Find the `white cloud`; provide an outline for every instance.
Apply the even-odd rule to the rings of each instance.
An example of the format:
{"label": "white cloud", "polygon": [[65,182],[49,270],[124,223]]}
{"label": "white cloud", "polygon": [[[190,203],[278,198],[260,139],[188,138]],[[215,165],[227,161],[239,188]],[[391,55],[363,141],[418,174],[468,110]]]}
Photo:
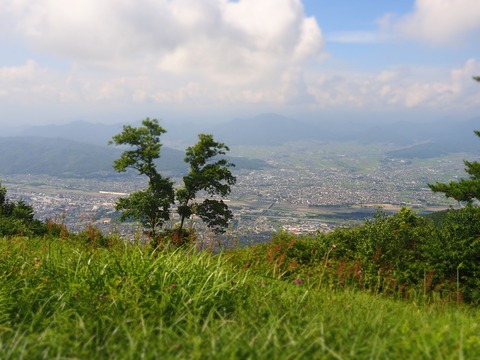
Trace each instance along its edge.
{"label": "white cloud", "polygon": [[425,82],[426,83],[415,82],[406,88],[405,101],[405,106],[410,107],[425,106],[436,109],[461,110],[467,108],[474,108],[476,104],[480,104],[480,90],[477,83],[472,80],[472,76],[480,72],[480,63],[474,59],[469,59],[462,68],[454,69],[451,71],[449,81]]}
{"label": "white cloud", "polygon": [[18,107],[23,107],[38,104],[48,105],[61,103],[79,99],[78,84],[73,84],[70,78],[54,72],[40,66],[33,60],[27,60],[25,64],[16,66],[0,67],[0,82],[1,86],[0,97],[0,105],[3,101],[4,108],[12,104]]}
{"label": "white cloud", "polygon": [[403,68],[386,70],[371,74],[351,72],[319,76],[309,84],[309,92],[315,97],[317,108],[324,109],[333,108],[383,110],[414,109],[426,110],[435,112],[442,111],[448,112],[463,111],[472,112],[480,103],[480,85],[472,80],[472,76],[480,73],[480,62],[474,59],[470,59],[460,68],[451,70],[449,74],[439,69],[436,74],[437,81],[431,81],[421,77],[425,69]]}
{"label": "white cloud", "polygon": [[27,80],[31,80],[34,76],[35,72],[38,70],[38,66],[34,60],[28,60],[25,65],[5,67],[0,67],[0,79],[3,84],[5,84],[8,82],[21,82]]}
{"label": "white cloud", "polygon": [[344,43],[367,44],[379,43],[386,42],[389,38],[386,33],[371,31],[345,31],[341,32],[331,33],[327,35],[327,42]]}
{"label": "white cloud", "polygon": [[376,20],[379,29],[372,31],[345,31],[330,33],[326,36],[328,42],[347,43],[374,43],[389,42],[400,38],[423,42],[431,45],[457,47],[467,44],[471,41],[475,42],[480,36],[480,0],[414,0],[414,7],[410,13],[404,14],[387,13]]}
{"label": "white cloud", "polygon": [[38,50],[50,52],[79,64],[100,65],[109,68],[148,67],[150,72],[158,71],[182,75],[195,76],[221,83],[248,83],[279,75],[284,69],[313,57],[319,57],[323,50],[323,38],[319,27],[314,18],[306,18],[301,0],[242,0],[235,2],[224,0],[124,0],[120,1],[114,0],[41,0],[31,1],[5,0],[7,12],[5,17],[12,16],[16,18],[16,31]]}
{"label": "white cloud", "polygon": [[412,38],[422,40],[435,45],[457,45],[468,37],[478,35],[480,31],[480,1],[476,0],[416,0],[414,12],[398,20],[395,25],[396,29],[403,35]]}
{"label": "white cloud", "polygon": [[461,67],[448,71],[437,69],[433,75],[434,80],[422,79],[425,69],[403,67],[384,70],[369,74],[356,72],[322,73],[309,72],[304,75],[302,68],[296,67],[284,72],[275,87],[270,84],[245,87],[224,86],[219,87],[206,82],[191,80],[171,86],[168,81],[163,85],[161,75],[120,75],[104,74],[95,76],[81,71],[73,71],[68,74],[53,71],[42,67],[32,60],[16,67],[0,67],[0,106],[5,110],[12,104],[21,109],[61,109],[67,107],[72,114],[80,114],[86,111],[95,112],[105,108],[113,112],[128,108],[148,109],[166,107],[186,109],[217,109],[242,106],[272,106],[280,111],[292,106],[312,110],[333,109],[347,110],[394,111],[405,109],[451,113],[477,113],[480,105],[480,85],[472,80],[472,76],[480,73],[480,61],[471,58]]}
{"label": "white cloud", "polygon": [[[176,108],[194,111],[198,109],[263,107],[280,111],[286,108],[306,109],[377,110],[420,109],[448,111],[479,108],[480,86],[471,80],[472,75],[480,75],[479,60],[469,59],[463,67],[454,70],[438,69],[429,78],[423,70],[406,66],[365,73],[341,70],[336,72],[318,64],[325,55],[323,35],[315,19],[306,16],[300,0],[137,0],[35,0],[0,0],[0,30],[15,31],[15,36],[41,53],[66,60],[70,66],[59,68],[31,52],[32,60],[13,66],[0,67],[0,107],[12,113],[40,108],[77,113],[88,111],[95,113],[103,109],[120,112],[127,108],[135,110]],[[383,39],[394,17],[389,15],[381,19],[383,35],[368,33],[342,33],[337,41],[377,42]],[[414,19],[417,14],[424,14],[420,9],[425,0],[418,0],[417,10],[408,19]],[[3,20],[16,27],[5,27]],[[399,23],[408,24],[406,17]],[[455,32],[459,36],[467,32]]]}
{"label": "white cloud", "polygon": [[61,69],[44,61],[40,69],[38,60],[13,68],[0,68],[0,74],[29,71],[36,74],[29,79],[30,83],[11,80],[0,95],[4,102],[21,104],[38,100],[44,106],[68,103],[74,108],[117,107],[126,105],[156,104],[161,106],[200,107],[220,107],[235,104],[283,104],[302,101],[302,97],[308,98],[301,69],[306,62],[324,57],[324,40],[319,26],[314,18],[305,15],[301,0],[201,0],[35,0],[0,0],[0,24],[8,19],[11,34],[40,53],[66,60],[71,66]]}

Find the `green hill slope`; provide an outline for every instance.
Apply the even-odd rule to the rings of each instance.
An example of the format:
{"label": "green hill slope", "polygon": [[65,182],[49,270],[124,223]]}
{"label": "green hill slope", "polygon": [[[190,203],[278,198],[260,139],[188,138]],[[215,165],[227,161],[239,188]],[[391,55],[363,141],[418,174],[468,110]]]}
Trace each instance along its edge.
{"label": "green hill slope", "polygon": [[0,264],[0,358],[7,359],[65,358],[94,359],[249,359],[381,359],[476,358],[479,352],[478,329],[479,310],[439,303],[424,305],[413,302],[393,301],[364,292],[331,289],[323,284],[321,277],[286,282],[268,273],[254,274],[245,269],[234,268],[225,254],[217,255],[180,251],[165,251],[155,252],[137,245],[119,243],[108,248],[96,248],[74,239],[0,238],[0,254],[8,254]]}

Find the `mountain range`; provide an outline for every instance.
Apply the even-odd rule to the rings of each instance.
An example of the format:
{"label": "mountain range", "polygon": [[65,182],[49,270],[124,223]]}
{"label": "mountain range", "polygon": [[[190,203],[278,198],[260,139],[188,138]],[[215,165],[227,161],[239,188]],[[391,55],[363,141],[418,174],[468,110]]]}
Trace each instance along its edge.
{"label": "mountain range", "polygon": [[[62,177],[94,177],[111,176],[118,173],[113,169],[113,161],[119,158],[123,149],[79,142],[61,138],[33,137],[0,137],[0,174],[44,174]],[[156,165],[161,173],[168,176],[181,176],[186,174],[189,166],[184,162],[185,152],[164,146],[161,149],[161,157],[157,160]],[[263,160],[225,156],[228,160],[234,164],[236,169],[257,169],[270,166]]]}
{"label": "mountain range", "polygon": [[[161,122],[168,132],[161,139],[166,144],[162,148],[161,158],[158,163],[160,170],[172,174],[184,174],[187,168],[183,161],[184,151],[171,148],[168,144],[182,144],[184,148],[196,142],[196,135],[201,132],[214,134],[215,138],[231,146],[243,145],[262,146],[281,145],[297,141],[320,141],[324,142],[355,141],[366,144],[375,143],[395,144],[398,149],[385,154],[386,157],[401,158],[430,158],[453,152],[480,152],[480,145],[472,130],[480,129],[480,118],[472,119],[468,121],[448,121],[429,123],[406,121],[365,125],[354,121],[344,122],[301,121],[276,114],[263,114],[249,119],[235,119],[221,124],[182,124]],[[112,136],[122,131],[122,124],[95,124],[83,121],[77,121],[68,124],[58,125],[32,126],[8,132],[4,131],[0,137],[0,173],[42,173],[65,176],[95,176],[113,173],[112,166],[114,159],[118,158],[121,150],[107,144]],[[268,166],[264,161],[252,159],[230,158],[240,168],[259,168]]]}
{"label": "mountain range", "polygon": [[[320,118],[307,121],[298,120],[273,113],[268,113],[245,119],[234,119],[227,122],[214,124],[204,123],[177,123],[160,120],[160,124],[168,131],[162,138],[166,144],[170,142],[177,144],[190,145],[195,143],[197,133],[211,133],[217,138],[229,145],[279,145],[294,141],[312,140],[327,141],[359,141],[365,143],[390,143],[406,146],[414,144],[429,142],[455,143],[459,145],[467,143],[477,145],[475,139],[472,135],[473,130],[480,128],[480,118],[476,118],[465,121],[449,121],[425,122],[410,120],[369,124],[354,121],[324,121]],[[3,136],[29,136],[55,138],[60,138],[99,145],[106,145],[113,135],[122,131],[122,124],[95,124],[84,121],[77,121],[62,125],[48,125],[34,126],[7,131],[3,131]],[[141,122],[135,122],[131,126],[138,126]]]}

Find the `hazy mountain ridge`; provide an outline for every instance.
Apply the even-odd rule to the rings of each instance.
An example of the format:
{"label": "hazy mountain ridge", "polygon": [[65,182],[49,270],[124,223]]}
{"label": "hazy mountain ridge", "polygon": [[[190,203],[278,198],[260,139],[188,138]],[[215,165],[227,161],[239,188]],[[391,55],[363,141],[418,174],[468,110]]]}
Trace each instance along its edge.
{"label": "hazy mountain ridge", "polygon": [[321,128],[317,125],[296,120],[276,114],[263,114],[249,119],[235,119],[231,121],[217,125],[209,130],[210,132],[223,142],[230,145],[281,145],[288,142],[294,141],[315,140],[321,137]]}
{"label": "hazy mountain ridge", "polygon": [[[199,132],[210,133],[230,146],[239,145],[279,145],[294,141],[312,140],[329,141],[357,141],[365,143],[390,143],[405,146],[430,142],[435,143],[442,142],[446,144],[454,143],[458,145],[476,143],[473,134],[473,130],[480,128],[480,118],[471,119],[466,121],[439,121],[431,123],[422,122],[418,123],[406,120],[390,123],[379,123],[367,125],[354,121],[325,121],[321,119],[302,121],[276,114],[268,113],[245,119],[234,119],[230,121],[216,124],[177,123],[161,120],[160,123],[168,132],[162,136],[162,142],[166,143],[170,141],[187,145],[193,145]],[[112,136],[122,131],[123,124],[95,124],[84,121],[76,121],[68,124],[36,126],[9,131],[8,136],[29,136],[53,138],[60,138],[99,145],[106,145]],[[137,126],[139,122],[131,124]]]}
{"label": "hazy mountain ridge", "polygon": [[[112,167],[115,159],[119,158],[122,150],[118,148],[82,143],[66,139],[58,138],[26,137],[0,137],[0,174],[45,174],[55,176],[91,177],[104,176],[110,176],[117,173]],[[169,176],[182,175],[188,171],[188,166],[183,160],[185,156],[185,152],[163,146],[161,150],[161,156],[157,163],[159,170]],[[253,169],[269,166],[263,160],[229,157],[227,158],[234,163],[238,169]]]}
{"label": "hazy mountain ridge", "polygon": [[57,139],[49,139],[37,137],[11,137],[9,138],[0,138],[0,172],[5,174],[12,173],[22,174],[23,173],[59,175],[64,175],[83,174],[84,176],[97,175],[103,172],[110,172],[112,168],[112,162],[119,152],[114,149],[108,149],[98,146],[90,144],[86,145],[69,140],[56,138]]}
{"label": "hazy mountain ridge", "polygon": [[348,141],[355,141],[366,144],[376,143],[393,144],[403,148],[412,148],[408,156],[411,157],[411,151],[420,150],[423,155],[430,153],[429,157],[438,156],[444,153],[474,151],[479,149],[478,138],[473,134],[473,130],[480,129],[480,118],[471,119],[466,121],[440,121],[429,123],[415,123],[407,120],[390,123],[380,123],[367,125],[353,121],[344,122],[322,122],[320,118],[316,122],[299,121],[276,114],[264,114],[248,119],[236,119],[209,129],[215,136],[226,143],[232,145],[281,145],[289,142],[314,140],[327,142]]}
{"label": "hazy mountain ridge", "polygon": [[[399,149],[385,153],[386,158],[431,158],[457,152],[480,152],[478,138],[473,134],[473,130],[480,129],[480,118],[463,121],[441,121],[433,123],[414,123],[406,120],[387,124],[363,125],[354,121],[344,122],[300,121],[276,114],[263,114],[247,119],[235,119],[221,124],[200,124],[170,123],[161,120],[161,125],[167,129],[167,133],[161,138],[164,144],[175,144],[179,147],[185,148],[195,143],[198,132],[210,133],[229,146],[243,145],[262,146],[282,145],[289,142],[314,140],[326,142],[353,141],[366,144],[375,143],[395,144]],[[65,125],[36,126],[29,128],[17,129],[17,136],[8,138],[0,136],[0,173],[42,173],[65,176],[97,176],[101,174],[113,174],[112,165],[121,152],[112,146],[106,146],[111,137],[122,130],[123,124],[94,124],[84,121],[76,121]],[[169,174],[184,174],[188,168],[183,161],[184,150],[176,150],[164,145],[158,165],[160,170]],[[229,158],[239,168],[253,169],[268,166],[264,161],[239,158]]]}
{"label": "hazy mountain ridge", "polygon": [[393,158],[404,158],[408,159],[417,158],[430,158],[453,153],[465,152],[480,153],[480,144],[477,137],[474,134],[474,130],[480,129],[480,119],[472,119],[468,121],[452,123],[448,122],[442,122],[431,124],[426,128],[422,129],[422,137],[418,137],[419,143],[415,144],[411,144],[398,150],[388,152],[385,156]]}

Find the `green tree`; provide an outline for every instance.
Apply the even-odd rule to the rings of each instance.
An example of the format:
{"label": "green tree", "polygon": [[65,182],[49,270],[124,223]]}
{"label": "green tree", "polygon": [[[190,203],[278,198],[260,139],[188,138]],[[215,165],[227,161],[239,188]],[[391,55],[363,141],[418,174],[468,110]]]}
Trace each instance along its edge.
{"label": "green tree", "polygon": [[0,217],[5,217],[10,215],[13,209],[12,208],[12,203],[7,199],[6,195],[7,191],[5,186],[3,186],[0,181]]}
{"label": "green tree", "polygon": [[4,185],[3,187],[0,181],[0,212],[1,214],[1,209],[6,200],[6,188]]}
{"label": "green tree", "polygon": [[0,236],[10,235],[11,236],[20,234],[27,235],[41,235],[47,232],[46,224],[40,220],[34,219],[34,211],[32,206],[27,204],[22,200],[15,202],[8,199],[6,187],[0,183]]}
{"label": "green tree", "polygon": [[21,219],[27,222],[30,222],[34,220],[34,211],[32,206],[26,204],[23,200],[19,200],[15,205],[12,212],[12,216],[18,219]]}
{"label": "green tree", "polygon": [[[219,155],[224,155],[229,149],[225,144],[215,141],[212,135],[208,134],[198,134],[199,141],[195,145],[187,148],[184,161],[190,165],[189,174],[183,177],[184,187],[177,190],[177,199],[179,203],[177,211],[180,216],[180,230],[182,230],[186,219],[190,218],[194,214],[200,217],[207,226],[217,233],[223,233],[228,224],[228,221],[233,217],[231,212],[223,200],[211,198],[216,196],[225,197],[231,192],[231,186],[236,183],[236,178],[232,174],[229,168],[235,166],[224,158],[219,158]],[[195,201],[200,192],[205,192],[209,197],[200,202]]]}
{"label": "green tree", "polygon": [[[464,160],[465,167],[465,171],[469,174],[469,178],[458,181],[459,182],[453,181],[449,183],[443,183],[427,184],[433,192],[437,192],[444,193],[446,197],[452,198],[458,201],[465,201],[470,203],[475,199],[480,200],[480,162],[477,161],[471,162]],[[480,82],[480,77],[473,77],[473,79]],[[473,132],[480,137],[480,132],[479,130]]]}
{"label": "green tree", "polygon": [[161,149],[160,136],[166,132],[159,124],[158,120],[146,118],[142,122],[142,126],[137,128],[126,125],[121,133],[113,137],[109,144],[122,145],[130,146],[132,150],[125,150],[122,154],[120,158],[114,161],[114,169],[120,172],[124,172],[129,168],[136,170],[139,174],[147,176],[149,181],[147,189],[142,190],[131,193],[128,197],[119,199],[116,204],[116,210],[122,212],[121,220],[132,219],[140,221],[143,225],[149,229],[151,237],[156,241],[156,237],[158,230],[170,217],[170,207],[174,200],[174,195],[173,182],[168,178],[164,177],[158,172],[154,161],[159,158]]}
{"label": "green tree", "polygon": [[[0,181],[0,217],[12,217],[17,206],[17,204],[13,201],[9,200],[6,195],[7,191],[5,186],[2,186],[1,182]],[[30,209],[28,210],[33,214],[33,207],[26,205],[21,199],[18,204],[19,204],[20,208]],[[33,215],[31,217],[33,220]]]}
{"label": "green tree", "polygon": [[[470,176],[469,178],[458,181],[452,181],[449,183],[443,183],[427,184],[433,192],[439,192],[444,193],[446,197],[453,198],[458,201],[463,201],[470,202],[475,199],[480,200],[480,162],[476,161],[472,162],[464,161],[465,166],[465,170]],[[475,131],[475,134],[480,137],[480,131]]]}

